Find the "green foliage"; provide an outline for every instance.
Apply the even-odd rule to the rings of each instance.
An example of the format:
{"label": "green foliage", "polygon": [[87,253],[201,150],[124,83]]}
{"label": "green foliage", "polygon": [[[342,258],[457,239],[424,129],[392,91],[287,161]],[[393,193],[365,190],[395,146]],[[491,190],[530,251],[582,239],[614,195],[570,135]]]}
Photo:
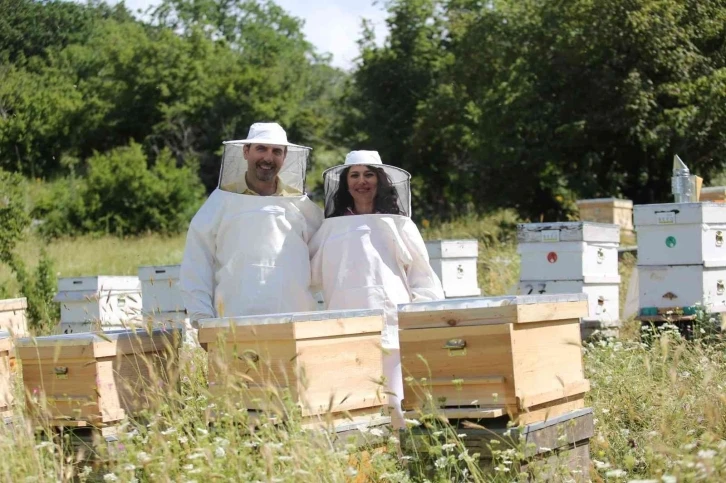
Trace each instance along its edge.
{"label": "green foliage", "polygon": [[10,258],[18,242],[22,240],[24,232],[30,223],[30,219],[25,210],[24,186],[25,182],[21,176],[16,174],[0,171],[0,228],[0,260],[5,261]]}
{"label": "green foliage", "polygon": [[168,149],[162,151],[150,169],[147,164],[147,159],[140,145],[132,142],[129,146],[115,149],[105,154],[96,154],[88,161],[88,172],[83,179],[70,178],[66,183],[57,184],[53,190],[38,202],[34,213],[45,220],[40,229],[45,236],[53,237],[85,233],[100,234],[108,233],[123,236],[152,232],[167,234],[177,233],[185,229],[202,200],[203,188],[192,162],[178,168]]}
{"label": "green foliage", "polygon": [[694,171],[707,179],[724,168],[726,157],[726,85],[723,78],[726,67],[726,6],[721,1],[689,2],[652,0],[551,2],[508,0],[400,0],[388,3],[390,36],[382,48],[364,39],[361,67],[355,72],[348,93],[347,134],[352,144],[377,147],[387,161],[403,166],[415,174],[419,216],[450,215],[462,208],[485,212],[490,206],[513,207],[529,218],[566,218],[576,198],[624,195],[639,203],[670,200],[669,180],[672,156],[678,152]]}

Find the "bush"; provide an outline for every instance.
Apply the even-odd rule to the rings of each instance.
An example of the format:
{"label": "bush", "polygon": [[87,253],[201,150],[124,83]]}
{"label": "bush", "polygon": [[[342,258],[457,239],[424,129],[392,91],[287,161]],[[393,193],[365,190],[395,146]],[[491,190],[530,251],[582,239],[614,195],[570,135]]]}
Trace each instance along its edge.
{"label": "bush", "polygon": [[165,150],[160,153],[153,167],[149,169],[146,158],[140,145],[132,142],[129,146],[115,149],[105,154],[96,154],[89,159],[87,177],[80,179],[72,177],[54,187],[49,195],[39,201],[34,211],[35,215],[43,220],[40,226],[41,233],[48,237],[89,233],[93,234],[136,235],[149,232],[168,234],[177,233],[185,229],[202,200],[203,188],[193,165],[188,163],[178,168],[169,151]]}

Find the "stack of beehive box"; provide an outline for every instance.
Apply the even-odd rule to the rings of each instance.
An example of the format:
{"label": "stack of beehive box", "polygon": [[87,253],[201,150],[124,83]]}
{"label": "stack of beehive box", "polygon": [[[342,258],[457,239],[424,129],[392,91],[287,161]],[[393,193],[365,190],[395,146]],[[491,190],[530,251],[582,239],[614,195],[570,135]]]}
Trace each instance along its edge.
{"label": "stack of beehive box", "polygon": [[290,314],[282,314],[199,320],[199,343],[208,352],[209,362],[208,380],[210,392],[217,397],[239,403],[250,411],[283,418],[292,408],[286,407],[282,401],[289,400],[298,409],[306,424],[315,425],[320,422],[327,422],[329,417],[340,422],[350,419],[350,415],[367,419],[380,415],[388,400],[382,385],[382,352],[380,343],[383,320],[382,310],[365,310],[361,311],[331,311]]}
{"label": "stack of beehive box", "polygon": [[481,291],[478,286],[477,272],[478,242],[474,239],[464,239],[460,240],[437,240],[425,242],[430,261],[430,265],[441,281],[446,298],[472,297],[481,295]]}
{"label": "stack of beehive box", "polygon": [[[539,443],[542,448],[527,448],[525,457],[533,461],[561,457],[579,472],[589,468],[589,439],[592,435],[592,411],[584,407],[584,398],[590,383],[585,379],[580,340],[580,318],[588,314],[587,296],[583,294],[561,295],[488,297],[473,299],[406,304],[399,306],[399,333],[403,373],[405,379],[403,407],[407,418],[424,419],[444,417],[467,437],[462,441],[474,453],[480,453],[481,466],[487,466],[493,459],[488,449],[490,440],[509,437],[512,423],[521,427],[518,431],[529,442]],[[421,426],[406,438],[404,448],[424,452],[430,447],[428,430]],[[465,421],[476,421],[479,431],[473,430]],[[507,442],[515,446],[520,443],[516,436]],[[562,441],[563,433],[576,439]]]}
{"label": "stack of beehive box", "polygon": [[22,336],[27,335],[27,319],[26,314],[27,306],[27,302],[26,298],[17,298],[13,299],[0,300],[0,330],[9,332],[15,336]]}
{"label": "stack of beehive box", "polygon": [[619,296],[620,278],[618,270],[618,252],[620,229],[617,225],[588,222],[523,223],[517,226],[518,250],[521,257],[519,293],[523,295],[581,293],[587,294],[589,301],[589,313],[582,319],[582,337],[586,338],[597,332],[604,336],[616,336],[620,325],[619,308]]}
{"label": "stack of beehive box", "polygon": [[139,325],[142,321],[141,313],[142,307],[141,285],[138,277],[128,276],[89,276],[87,277],[61,278],[58,282],[58,292],[54,300],[60,303],[61,311],[60,325],[58,332],[63,334],[78,333],[100,330],[114,330],[126,327]]}
{"label": "stack of beehive box", "polygon": [[678,203],[638,205],[634,208],[635,223],[638,236],[638,266],[640,319],[651,321],[693,318],[699,304],[711,312],[726,312],[726,244],[724,240],[726,233],[726,204],[711,202],[698,203]]}
{"label": "stack of beehive box", "polygon": [[726,186],[717,186],[715,187],[708,187],[702,188],[700,192],[699,201],[704,202],[704,201],[719,202],[726,202]]}
{"label": "stack of beehive box", "polygon": [[182,331],[158,329],[148,333],[145,329],[108,331],[102,334],[82,333],[20,339],[16,341],[17,356],[21,361],[27,408],[36,418],[55,426],[106,426],[119,422],[127,415],[136,415],[146,409],[152,409],[160,399],[159,395],[176,386],[178,366],[177,354]]}
{"label": "stack of beehive box", "polygon": [[589,221],[593,222],[618,225],[622,234],[627,235],[632,235],[634,231],[633,220],[633,204],[632,200],[612,198],[600,198],[598,199],[589,199],[575,201],[579,211],[579,217],[581,221]]}
{"label": "stack of beehive box", "polygon": [[156,327],[178,327],[186,330],[190,329],[189,321],[185,310],[179,283],[181,265],[170,265],[168,266],[147,266],[139,267],[139,278],[141,282],[142,294],[142,308],[144,321]]}

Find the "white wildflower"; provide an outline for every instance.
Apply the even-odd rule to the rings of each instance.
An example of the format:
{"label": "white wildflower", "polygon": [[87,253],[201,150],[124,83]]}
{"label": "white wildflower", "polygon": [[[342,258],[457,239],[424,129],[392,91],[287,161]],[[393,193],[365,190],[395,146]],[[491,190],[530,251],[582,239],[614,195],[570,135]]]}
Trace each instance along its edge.
{"label": "white wildflower", "polygon": [[398,439],[394,436],[390,436],[388,439],[388,442],[391,444],[397,445],[400,443]]}
{"label": "white wildflower", "polygon": [[90,466],[84,466],[82,470],[79,474],[80,477],[87,477],[91,474],[92,470],[92,467]]}
{"label": "white wildflower", "polygon": [[665,483],[677,483],[677,479],[675,476],[669,475],[663,475],[661,479],[662,482]]}
{"label": "white wildflower", "polygon": [[288,455],[280,455],[282,456],[278,456],[277,459],[282,462],[288,462],[293,460],[293,457]]}
{"label": "white wildflower", "polygon": [[405,419],[405,423],[409,425],[416,426],[420,426],[421,424],[418,420],[414,419]]}
{"label": "white wildflower", "polygon": [[130,463],[128,463],[124,465],[122,467],[124,471],[134,471],[136,468],[136,466]]}
{"label": "white wildflower", "polygon": [[201,453],[196,452],[198,453],[193,453],[187,456],[187,459],[192,460],[201,459],[199,458],[204,458],[205,454]]}
{"label": "white wildflower", "polygon": [[214,453],[216,458],[223,458],[226,456],[226,452],[223,446],[217,446]]}
{"label": "white wildflower", "polygon": [[540,447],[539,450],[541,452],[547,452],[552,451],[552,448],[546,447]]}
{"label": "white wildflower", "polygon": [[434,464],[436,468],[440,469],[445,467],[447,462],[447,457],[443,456],[437,459]]}
{"label": "white wildflower", "polygon": [[199,433],[203,435],[208,435],[209,433],[208,431],[202,428],[196,428]]}
{"label": "white wildflower", "polygon": [[284,444],[280,443],[266,443],[266,446],[271,449],[276,449],[278,450],[282,448]]}
{"label": "white wildflower", "polygon": [[188,471],[195,469],[193,464],[187,464],[182,467],[183,470]]}
{"label": "white wildflower", "polygon": [[52,452],[54,451],[54,444],[48,441],[44,441],[39,444],[34,446],[36,450],[40,449],[47,448]]}
{"label": "white wildflower", "polygon": [[694,443],[689,443],[681,446],[682,449],[686,451],[690,451],[696,448],[696,444]]}
{"label": "white wildflower", "polygon": [[105,474],[103,477],[104,482],[114,482],[118,481],[118,477],[113,473],[107,473],[109,474]]}
{"label": "white wildflower", "polygon": [[405,456],[401,456],[400,459],[406,461],[408,461],[414,459],[410,456],[406,456],[408,455]]}
{"label": "white wildflower", "polygon": [[180,436],[178,439],[179,443],[182,444],[187,444],[188,442],[188,438],[185,436]]}
{"label": "white wildflower", "polygon": [[602,408],[601,411],[603,414],[607,414],[611,411],[607,408]]}
{"label": "white wildflower", "polygon": [[443,431],[436,431],[431,434],[435,437],[438,437],[442,435],[443,433]]}
{"label": "white wildflower", "polygon": [[147,453],[142,451],[137,454],[137,460],[143,465],[148,464],[152,459]]}
{"label": "white wildflower", "polygon": [[353,477],[357,475],[359,471],[354,468],[349,466],[346,470],[346,475],[350,477]]}
{"label": "white wildflower", "polygon": [[383,430],[382,430],[379,428],[374,428],[370,430],[370,434],[374,436],[379,437],[383,436]]}
{"label": "white wildflower", "polygon": [[441,448],[444,451],[449,451],[454,449],[456,445],[453,443],[449,443],[442,445]]}
{"label": "white wildflower", "polygon": [[619,469],[614,469],[616,470],[611,470],[606,472],[605,476],[608,478],[622,478],[626,476],[627,472],[623,470]]}
{"label": "white wildflower", "polygon": [[258,442],[246,441],[242,445],[248,448],[255,448],[260,445],[259,444]]}
{"label": "white wildflower", "polygon": [[610,464],[606,462],[598,461],[600,460],[594,460],[593,458],[593,463],[597,469],[601,470],[602,469],[606,469],[610,467]]}
{"label": "white wildflower", "polygon": [[726,449],[726,440],[720,440],[717,446],[720,449]]}
{"label": "white wildflower", "polygon": [[716,455],[716,451],[714,450],[700,450],[697,454],[699,458],[704,459],[711,459]]}
{"label": "white wildflower", "polygon": [[[457,434],[458,439],[459,438],[463,438],[467,437],[467,434],[463,433],[459,434]],[[509,432],[509,431],[510,430],[506,431]],[[506,433],[505,434],[506,436]]]}
{"label": "white wildflower", "polygon": [[167,436],[171,434],[175,433],[178,431],[174,428],[170,428],[170,429],[163,431],[161,431],[161,434],[165,436]]}

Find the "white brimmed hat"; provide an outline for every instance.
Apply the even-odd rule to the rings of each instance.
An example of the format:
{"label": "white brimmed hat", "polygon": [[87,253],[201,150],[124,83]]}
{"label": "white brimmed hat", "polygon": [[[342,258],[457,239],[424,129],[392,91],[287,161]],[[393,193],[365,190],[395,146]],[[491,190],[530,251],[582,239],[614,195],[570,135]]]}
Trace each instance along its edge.
{"label": "white brimmed hat", "polygon": [[329,168],[323,172],[326,206],[325,212],[328,217],[334,210],[332,203],[333,197],[337,191],[340,181],[340,177],[344,170],[352,166],[359,165],[373,166],[383,169],[391,181],[393,187],[397,192],[399,207],[402,213],[406,216],[410,216],[411,211],[410,196],[410,183],[411,175],[406,171],[400,168],[383,163],[378,151],[359,150],[349,152],[346,156],[344,164]]}
{"label": "white brimmed hat", "polygon": [[244,157],[244,145],[257,144],[283,146],[288,148],[283,165],[278,176],[285,186],[304,194],[308,158],[311,148],[288,142],[285,130],[277,123],[255,123],[250,126],[247,139],[239,140],[225,141],[218,186],[223,190],[238,193],[244,193],[247,188],[245,176],[248,168],[248,164]]}
{"label": "white brimmed hat", "polygon": [[247,139],[239,140],[225,141],[224,144],[257,144],[276,145],[306,149],[310,150],[312,148],[295,144],[288,142],[285,130],[277,123],[255,123],[250,126]]}

